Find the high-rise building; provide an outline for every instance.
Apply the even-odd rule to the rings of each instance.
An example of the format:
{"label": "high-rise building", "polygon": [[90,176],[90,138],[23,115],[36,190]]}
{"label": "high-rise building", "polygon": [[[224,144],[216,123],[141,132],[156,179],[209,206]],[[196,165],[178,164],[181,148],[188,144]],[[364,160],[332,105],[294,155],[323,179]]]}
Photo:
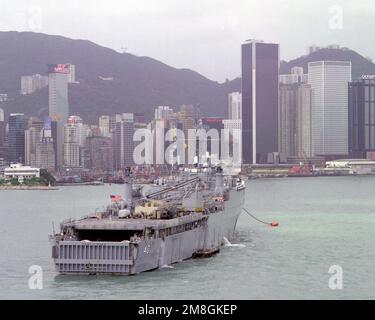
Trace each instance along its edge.
{"label": "high-rise building", "polygon": [[96,172],[111,172],[113,169],[113,148],[112,139],[107,137],[95,136],[91,136],[86,139],[85,152],[85,167],[92,170]]}
{"label": "high-rise building", "polygon": [[0,148],[4,146],[5,145],[6,137],[6,125],[5,121],[0,121]]}
{"label": "high-rise building", "polygon": [[114,148],[114,159],[115,169],[122,169],[126,167],[134,164],[133,158],[134,144],[133,140],[134,130],[134,115],[131,113],[125,113],[121,115],[116,115],[116,124],[115,131],[113,136]]}
{"label": "high-rise building", "polygon": [[65,64],[68,66],[69,72],[67,75],[68,77],[68,83],[76,83],[75,70],[75,65],[69,63]]}
{"label": "high-rise building", "polygon": [[25,159],[25,131],[27,128],[27,117],[22,113],[14,113],[10,114],[8,122],[9,126],[9,136],[8,140],[9,148],[9,161],[13,163],[23,163],[24,165]]}
{"label": "high-rise building", "polygon": [[0,102],[4,102],[8,101],[8,94],[6,93],[0,93]]}
{"label": "high-rise building", "polygon": [[[221,159],[221,139],[222,129],[224,129],[223,120],[223,118],[215,117],[205,117],[201,119],[201,124],[202,126],[206,131],[208,134],[210,129],[214,129],[217,133],[218,134],[217,138],[218,138],[216,141],[211,137],[208,136],[207,143],[207,152],[209,152],[210,156],[215,158],[215,156],[217,160]],[[213,144],[215,143],[219,146],[218,154],[215,154],[215,149],[214,151]],[[198,154],[199,158],[206,155],[204,155]]]}
{"label": "high-rise building", "polygon": [[116,119],[115,116],[103,115],[99,117],[99,126],[101,133],[102,136],[107,137],[112,137],[112,133],[114,132],[116,123]]}
{"label": "high-rise building", "polygon": [[68,92],[68,80],[67,75],[70,71],[68,65],[64,64],[58,64],[54,65],[49,65],[49,115],[52,120],[56,123],[56,140],[54,143],[56,147],[55,153],[57,166],[59,167],[63,165],[63,127],[66,122],[68,118],[69,113]]}
{"label": "high-rise building", "polygon": [[197,122],[196,123],[197,118],[196,109],[193,105],[182,105],[180,108],[179,117],[178,121],[182,124],[182,130],[184,131],[185,135],[186,137],[187,135],[187,130],[194,128]]}
{"label": "high-rise building", "polygon": [[312,151],[312,90],[310,85],[306,84],[302,84],[298,87],[297,96],[297,105],[296,134],[297,137],[296,142],[296,153],[298,157],[308,158],[313,156]]}
{"label": "high-rise building", "polygon": [[298,84],[294,83],[296,84],[280,85],[279,94],[279,117],[278,115],[279,123],[278,127],[279,131],[278,135],[279,141],[279,152],[286,156],[296,156],[297,125],[297,119],[298,101],[297,96],[298,88]]}
{"label": "high-rise building", "polygon": [[78,116],[73,115],[68,118],[67,122],[64,126],[64,142],[63,147],[64,163],[63,161],[64,167],[73,168],[77,168],[83,166],[83,147],[84,149],[86,139],[89,134],[89,127],[83,123],[82,119]]}
{"label": "high-rise building", "polygon": [[[223,121],[224,129],[230,130],[229,131],[230,136],[229,139],[229,155],[235,157],[235,158],[237,162],[241,162],[242,160],[242,119],[237,120],[229,119],[224,119]],[[237,154],[234,153],[236,149],[234,147],[234,143],[236,143],[238,152]]]}
{"label": "high-rise building", "polygon": [[5,154],[6,154],[5,150],[6,132],[6,124],[4,120],[4,113],[3,109],[0,108],[0,159],[1,157],[4,161],[5,159]]}
{"label": "high-rise building", "polygon": [[72,115],[70,115],[66,123],[72,126],[75,126],[76,128],[77,141],[80,147],[84,147],[86,138],[90,135],[90,126],[87,126],[89,125],[83,123],[83,120],[78,116]]}
{"label": "high-rise building", "polygon": [[348,154],[348,83],[351,82],[351,62],[347,61],[317,61],[308,63],[308,82],[311,86],[312,90],[312,147],[314,156],[343,156]]}
{"label": "high-rise building", "polygon": [[368,151],[375,151],[375,76],[366,76],[354,81],[349,84],[349,153],[351,157],[358,158],[365,158]]}
{"label": "high-rise building", "polygon": [[243,163],[247,164],[266,163],[268,153],[276,152],[278,148],[278,101],[279,95],[278,91],[279,87],[279,44],[265,43],[260,41],[248,40],[242,46],[242,141],[243,145],[242,149]]}
{"label": "high-rise building", "polygon": [[307,158],[312,156],[311,151],[311,87],[306,84],[293,83],[286,85],[281,83],[279,91],[280,96],[279,101],[279,152],[283,155],[289,157],[302,157]]}
{"label": "high-rise building", "polygon": [[46,87],[48,84],[48,76],[43,76],[39,74],[33,74],[35,75],[27,76],[22,76],[21,79],[21,94],[24,95],[30,94],[34,92],[39,89]]}
{"label": "high-rise building", "polygon": [[233,120],[238,120],[242,119],[242,96],[240,92],[233,92],[229,94],[228,95],[228,119]]}
{"label": "high-rise building", "polygon": [[31,117],[28,121],[28,128],[25,132],[25,164],[31,166],[35,167],[37,165],[35,164],[36,158],[36,145],[40,140],[40,136],[44,123],[39,118],[35,117]]}
{"label": "high-rise building", "polygon": [[174,112],[172,108],[168,106],[158,106],[155,110],[155,120],[163,120],[168,121],[173,114],[173,112]]}
{"label": "high-rise building", "polygon": [[105,137],[110,137],[111,134],[110,129],[110,116],[108,115],[103,115],[99,117],[99,126],[101,133],[102,136]]}
{"label": "high-rise building", "polygon": [[134,117],[134,121],[135,123],[139,123],[146,124],[146,118],[144,113],[142,112],[135,112],[137,113],[133,113]]}
{"label": "high-rise building", "polygon": [[52,172],[55,168],[55,153],[52,134],[51,119],[47,117],[44,122],[43,127],[40,134],[40,138],[36,145],[35,165],[37,168],[46,169]]}
{"label": "high-rise building", "polygon": [[280,74],[279,79],[280,83],[284,84],[303,83],[307,83],[308,79],[308,74],[304,74],[304,70],[303,67],[294,67],[292,68],[291,69],[291,73],[289,74]]}
{"label": "high-rise building", "polygon": [[6,135],[6,123],[4,120],[4,112],[0,107],[0,157],[2,160],[0,161],[4,162],[8,152],[7,153],[5,149]]}

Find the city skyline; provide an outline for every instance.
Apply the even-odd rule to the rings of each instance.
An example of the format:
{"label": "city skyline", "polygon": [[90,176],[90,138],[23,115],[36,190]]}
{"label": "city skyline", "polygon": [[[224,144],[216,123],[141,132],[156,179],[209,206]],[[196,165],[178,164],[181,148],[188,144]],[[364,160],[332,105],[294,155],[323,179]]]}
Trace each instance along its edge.
{"label": "city skyline", "polygon": [[[184,141],[187,146],[191,139],[187,134],[189,130],[210,129],[228,129],[232,131],[231,139],[241,140],[242,164],[288,163],[294,156],[300,158],[349,155],[348,142],[351,138],[348,134],[348,86],[352,80],[351,61],[309,61],[307,71],[300,66],[291,68],[290,74],[280,74],[280,44],[267,42],[260,40],[248,39],[241,44],[242,89],[227,94],[228,113],[226,118],[219,117],[212,109],[209,114],[201,115],[200,104],[180,104],[179,112],[173,112],[177,105],[166,103],[155,107],[154,119],[146,124],[143,113],[141,124],[136,113],[126,112],[112,114],[104,110],[101,116],[97,118],[99,126],[95,125],[100,135],[111,138],[112,147],[104,140],[100,142],[103,151],[113,148],[113,163],[110,167],[120,170],[127,166],[138,164],[133,162],[135,142],[133,135],[137,129],[156,128],[159,121],[164,123],[166,129],[181,130],[188,138]],[[68,63],[48,64],[48,94],[51,139],[46,143],[54,146],[55,151],[56,169],[65,168],[84,168],[84,164],[94,161],[83,159],[85,143],[91,129],[78,115],[69,111],[68,83],[75,83],[78,90],[81,84],[75,80],[75,65]],[[37,155],[46,154],[48,147],[45,142],[39,141],[44,122],[30,116],[25,130],[24,145],[24,155],[18,149],[18,156],[8,157],[13,163],[17,158],[27,165],[35,164]],[[35,74],[31,76],[21,76],[21,95],[27,95],[42,87],[39,83],[42,76]],[[154,162],[159,152],[162,156],[162,163],[157,160],[155,164],[164,163],[163,150],[155,150],[156,143],[153,147]],[[9,152],[15,152],[16,144],[9,143]],[[86,128],[86,133],[78,133],[82,128]],[[98,141],[93,141],[92,146],[99,146]],[[192,154],[190,147],[185,156]],[[310,51],[316,51],[318,47],[311,47]],[[221,136],[212,140],[220,142]],[[91,160],[96,152],[91,150]],[[94,162],[104,163],[103,158]],[[305,82],[309,86],[298,86]],[[237,134],[242,131],[242,138]]]}

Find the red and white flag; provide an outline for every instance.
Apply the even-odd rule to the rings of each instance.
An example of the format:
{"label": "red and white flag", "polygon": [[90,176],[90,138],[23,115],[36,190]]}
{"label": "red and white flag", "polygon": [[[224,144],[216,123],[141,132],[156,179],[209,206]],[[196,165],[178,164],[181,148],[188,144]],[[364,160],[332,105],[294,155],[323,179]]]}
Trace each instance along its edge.
{"label": "red and white flag", "polygon": [[122,196],[120,195],[110,195],[111,201],[115,202],[122,201]]}

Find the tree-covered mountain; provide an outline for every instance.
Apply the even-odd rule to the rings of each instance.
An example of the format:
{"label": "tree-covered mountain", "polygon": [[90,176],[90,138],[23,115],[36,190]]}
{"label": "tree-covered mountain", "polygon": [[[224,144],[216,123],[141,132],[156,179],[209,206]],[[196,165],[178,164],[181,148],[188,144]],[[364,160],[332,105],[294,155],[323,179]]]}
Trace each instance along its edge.
{"label": "tree-covered mountain", "polygon": [[[30,95],[22,96],[18,93],[20,89],[20,79],[21,75],[46,74],[47,70],[47,64],[62,63],[71,63],[76,65],[76,79],[80,84],[69,84],[69,91],[70,113],[79,115],[87,122],[96,123],[99,116],[103,114],[111,114],[127,112],[144,112],[149,119],[152,117],[154,108],[159,105],[167,105],[178,107],[182,104],[190,104],[199,105],[203,114],[208,115],[225,116],[227,111],[227,93],[239,89],[238,84],[229,81],[222,84],[210,80],[196,72],[186,69],[177,69],[148,57],[140,57],[127,53],[120,53],[85,40],[74,40],[64,37],[28,32],[0,32],[0,93],[7,92],[12,100],[2,105],[7,114],[11,112],[23,112],[29,115],[41,115],[46,114],[48,107],[48,89],[42,89]],[[112,82],[102,78],[113,78]]]}
{"label": "tree-covered mountain", "polygon": [[304,68],[304,72],[307,73],[308,67],[308,63],[314,61],[328,60],[331,61],[352,61],[352,75],[353,79],[357,78],[365,74],[375,74],[375,64],[367,58],[366,58],[354,51],[349,49],[344,48],[338,49],[323,48],[312,53],[311,54],[299,57],[288,62],[282,61],[280,67],[280,73],[285,74],[290,73],[290,70],[292,67],[299,66]]}

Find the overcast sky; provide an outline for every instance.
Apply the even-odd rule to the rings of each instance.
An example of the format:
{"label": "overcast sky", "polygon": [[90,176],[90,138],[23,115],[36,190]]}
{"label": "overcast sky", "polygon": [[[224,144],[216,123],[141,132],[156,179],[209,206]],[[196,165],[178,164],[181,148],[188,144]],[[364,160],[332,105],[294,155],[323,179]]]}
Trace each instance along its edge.
{"label": "overcast sky", "polygon": [[231,79],[240,75],[240,45],[245,40],[251,38],[280,43],[281,58],[288,60],[306,53],[307,47],[312,44],[322,45],[337,44],[351,48],[364,55],[375,59],[374,35],[375,31],[375,6],[373,0],[191,0],[73,0],[0,0],[0,31],[33,31],[66,36],[76,39],[86,39],[119,51],[125,48],[127,52],[142,56],[149,56],[175,67],[192,69],[211,79],[222,82],[227,78]]}

